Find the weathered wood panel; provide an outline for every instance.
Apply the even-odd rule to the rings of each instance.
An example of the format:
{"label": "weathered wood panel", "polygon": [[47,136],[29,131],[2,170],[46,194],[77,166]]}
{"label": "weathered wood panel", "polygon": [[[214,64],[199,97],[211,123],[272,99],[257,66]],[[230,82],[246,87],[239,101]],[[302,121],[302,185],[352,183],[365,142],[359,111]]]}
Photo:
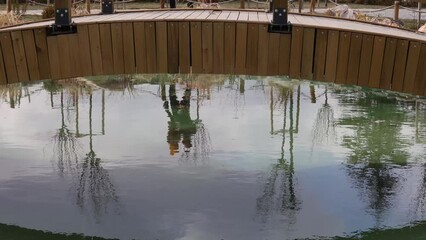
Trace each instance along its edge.
{"label": "weathered wood panel", "polygon": [[167,73],[168,71],[168,48],[167,41],[168,43],[167,30],[167,23],[165,22],[156,22],[156,39],[157,53],[156,51],[157,59],[157,72],[160,73]]}
{"label": "weathered wood panel", "polygon": [[395,63],[393,72],[392,83],[392,87],[391,85],[392,90],[401,92],[403,89],[405,70],[407,59],[408,50],[409,42],[408,40],[398,40],[397,45],[395,59]]}
{"label": "weathered wood panel", "polygon": [[83,74],[81,65],[79,51],[78,36],[77,34],[73,34],[69,36],[68,35],[69,41],[70,63],[71,71],[71,77],[73,77],[88,76]]}
{"label": "weathered wood panel", "polygon": [[25,51],[26,56],[27,60],[29,76],[30,80],[39,80],[41,79],[40,74],[38,61],[35,41],[34,34],[33,30],[26,30],[22,32],[23,39]]}
{"label": "weathered wood panel", "polygon": [[247,48],[247,39],[248,25],[245,23],[237,23],[236,28],[236,44],[235,69],[235,73],[239,74],[243,74],[246,73],[246,68]]}
{"label": "weathered wood panel", "polygon": [[13,47],[15,61],[18,75],[18,78],[20,82],[25,82],[30,80],[29,77],[27,62],[26,57],[26,53],[24,47],[23,39],[21,31],[20,31],[11,32],[12,43]]}
{"label": "weathered wood panel", "polygon": [[78,30],[77,37],[78,35],[78,48],[79,62],[80,62],[79,66],[82,76],[91,76],[93,72],[92,71],[92,63],[91,46],[89,38],[89,30],[87,25],[79,25]]}
{"label": "weathered wood panel", "polygon": [[259,25],[257,24],[248,24],[247,43],[247,49],[246,70],[246,74],[252,75],[256,75],[257,74],[258,66],[258,54],[259,32]]}
{"label": "weathered wood panel", "polygon": [[103,70],[103,74],[105,75],[109,75],[114,74],[114,69],[113,52],[112,45],[111,28],[111,24],[101,24],[99,25],[99,29],[101,48],[102,62]]}
{"label": "weathered wood panel", "polygon": [[410,42],[406,68],[405,75],[404,79],[403,92],[408,93],[415,93],[415,81],[419,60],[421,47],[421,43],[417,42]]}
{"label": "weathered wood panel", "polygon": [[190,71],[190,26],[189,22],[180,22],[179,25],[179,72],[182,73],[189,73]]}
{"label": "weathered wood panel", "polygon": [[369,87],[375,88],[379,88],[380,86],[380,79],[382,70],[383,60],[384,53],[385,49],[386,38],[381,36],[375,36],[374,38],[374,42],[372,55],[371,68],[369,79]]}
{"label": "weathered wood panel", "polygon": [[304,31],[302,27],[298,27],[294,26],[293,29],[291,41],[291,49],[290,56],[291,62],[290,60],[289,76],[292,78],[300,78],[302,56],[303,40],[303,35]]}
{"label": "weathered wood panel", "polygon": [[351,35],[351,40],[349,54],[348,67],[347,74],[346,83],[352,85],[356,85],[358,82],[359,70],[361,57],[362,47],[362,38],[363,38],[362,34],[358,33],[354,33],[352,34]]}
{"label": "weathered wood panel", "polygon": [[101,49],[101,45],[99,29],[99,25],[97,24],[93,24],[88,26],[89,38],[90,45],[91,61],[92,71],[93,75],[102,75],[103,73],[103,66]]}
{"label": "weathered wood panel", "polygon": [[58,46],[59,59],[58,61],[60,66],[61,78],[68,78],[72,77],[71,60],[69,36],[63,35],[59,35],[57,36]]}
{"label": "weathered wood panel", "polygon": [[16,65],[15,58],[13,50],[12,41],[10,34],[11,33],[1,33],[0,36],[0,42],[3,54],[3,61],[4,61],[7,78],[7,82],[10,83],[14,83],[19,82],[19,80]]}
{"label": "weathered wood panel", "polygon": [[289,75],[290,71],[290,65],[291,45],[291,40],[292,38],[290,34],[280,34],[279,45],[279,61],[278,59],[279,65],[279,69],[278,71],[279,75]]}
{"label": "weathered wood panel", "polygon": [[125,70],[124,63],[124,54],[123,35],[122,24],[120,23],[113,23],[111,24],[111,28],[112,44],[113,56],[114,74],[124,74]]}
{"label": "weathered wood panel", "polygon": [[320,81],[324,81],[325,67],[327,52],[327,46],[328,30],[318,29],[316,33],[316,41],[315,52],[314,67],[313,71],[314,79]]}
{"label": "weathered wood panel", "polygon": [[123,35],[123,47],[124,59],[124,73],[128,74],[132,74],[136,72],[135,48],[134,43],[134,31],[133,24],[131,23],[123,23],[122,27]]}
{"label": "weathered wood panel", "polygon": [[0,84],[7,84],[7,79],[5,67],[3,59],[3,54],[0,46]]}
{"label": "weathered wood panel", "polygon": [[51,73],[49,61],[49,57],[47,45],[46,30],[44,29],[37,29],[35,30],[34,31],[35,41],[36,45],[37,57],[39,69],[41,79],[49,79],[51,76],[50,71]]}
{"label": "weathered wood panel", "polygon": [[210,22],[203,22],[202,25],[202,42],[203,72],[206,73],[212,73],[213,71],[213,24]]}
{"label": "weathered wood panel", "polygon": [[387,38],[386,41],[383,63],[380,81],[380,88],[390,90],[391,88],[395,58],[397,44],[397,40],[392,38]]}
{"label": "weathered wood panel", "polygon": [[426,89],[426,43],[423,43],[421,46],[417,71],[416,73],[415,84],[415,90],[413,93],[417,95],[423,95]]}
{"label": "weathered wood panel", "polygon": [[225,36],[224,37],[224,74],[234,74],[235,63],[236,55],[236,24],[234,23],[225,23],[225,27],[224,32]]}
{"label": "weathered wood panel", "polygon": [[47,42],[49,57],[49,61],[51,72],[51,78],[54,79],[60,79],[62,78],[60,64],[59,58],[60,60],[58,44],[58,40],[56,36],[49,36],[51,37],[47,37]]}
{"label": "weathered wood panel", "polygon": [[218,74],[222,74],[224,71],[224,39],[225,35],[224,30],[224,23],[218,22],[220,23],[214,23],[213,26],[213,73]]}
{"label": "weathered wood panel", "polygon": [[202,50],[203,52],[202,45],[202,37],[201,22],[191,22],[191,60],[192,72],[195,73],[202,73],[203,71],[203,61]]}
{"label": "weathered wood panel", "polygon": [[361,60],[359,69],[358,80],[358,85],[362,86],[366,86],[365,87],[369,85],[369,78],[370,74],[372,57],[373,51],[374,40],[374,36],[368,35],[363,35],[363,39],[361,53]]}
{"label": "weathered wood panel", "polygon": [[340,32],[339,43],[338,52],[337,65],[336,78],[335,82],[339,84],[345,84],[347,80],[348,70],[349,54],[350,50],[351,38],[351,33],[347,32]]}
{"label": "weathered wood panel", "polygon": [[301,76],[302,78],[312,80],[313,78],[313,65],[314,57],[315,35],[315,29],[311,28],[304,28],[303,31],[303,42],[302,53],[301,72]]}
{"label": "weathered wood panel", "polygon": [[168,43],[167,41],[168,47],[168,53],[167,51],[168,57],[168,69],[169,73],[178,73],[179,71],[179,27],[178,23],[174,22],[169,22],[168,25]]}
{"label": "weathered wood panel", "polygon": [[330,31],[332,30],[328,31],[327,50],[326,62],[325,71],[325,81],[330,82],[335,82],[336,78],[336,71],[338,55],[339,41],[339,31]]}
{"label": "weathered wood panel", "polygon": [[146,43],[145,36],[145,26],[144,22],[135,22],[134,25],[134,32],[135,50],[136,70],[137,73],[146,73],[147,71]]}
{"label": "weathered wood panel", "polygon": [[268,63],[269,43],[269,39],[268,26],[266,25],[259,25],[258,36],[258,48],[257,46],[258,52],[258,63],[257,74],[260,75],[265,76],[263,75],[268,75]]}
{"label": "weathered wood panel", "polygon": [[279,62],[280,52],[279,53],[280,47],[280,34],[276,33],[271,33],[267,36],[269,36],[268,41],[268,58],[266,62],[267,62],[267,75],[278,75],[279,73],[280,66]]}
{"label": "weathered wood panel", "polygon": [[147,46],[146,50],[147,58],[147,73],[156,73],[157,71],[157,65],[156,44],[156,37],[155,22],[146,22],[145,25],[145,32],[146,46]]}

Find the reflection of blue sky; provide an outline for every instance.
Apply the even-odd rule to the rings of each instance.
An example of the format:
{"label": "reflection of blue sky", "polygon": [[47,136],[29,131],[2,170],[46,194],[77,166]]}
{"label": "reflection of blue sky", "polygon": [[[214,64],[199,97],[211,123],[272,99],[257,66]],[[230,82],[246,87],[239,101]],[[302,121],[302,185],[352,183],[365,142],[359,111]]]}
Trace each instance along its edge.
{"label": "reflection of blue sky", "polygon": [[[334,235],[376,227],[375,219],[366,212],[366,205],[360,198],[360,193],[352,187],[343,165],[348,150],[339,145],[339,137],[350,134],[352,130],[341,127],[337,128],[336,143],[312,143],[312,129],[318,110],[325,101],[320,96],[315,104],[310,103],[308,84],[302,84],[299,132],[294,135],[294,149],[295,183],[302,205],[294,220],[280,212],[272,211],[266,219],[261,219],[256,211],[256,200],[262,192],[271,167],[281,156],[282,134],[270,135],[269,87],[265,87],[265,93],[253,86],[256,82],[247,80],[245,93],[242,98],[237,90],[212,88],[212,100],[204,99],[200,110],[200,117],[210,135],[212,150],[207,161],[197,165],[180,163],[178,156],[170,157],[166,140],[168,118],[162,106],[162,99],[157,95],[158,85],[137,85],[134,97],[106,93],[106,136],[93,136],[93,148],[103,167],[108,171],[120,199],[118,206],[107,211],[99,222],[92,218],[90,211],[81,210],[76,206],[73,191],[73,176],[60,177],[55,172],[55,164],[52,158],[52,138],[61,124],[60,111],[51,109],[48,93],[43,92],[33,95],[30,104],[22,102],[20,109],[11,109],[0,102],[0,222],[14,224],[25,227],[62,232],[76,232],[99,236],[129,238],[142,236],[153,239],[286,239]],[[410,211],[411,200],[418,185],[417,180],[421,173],[419,167],[408,170],[398,169],[393,170],[406,177],[393,202],[394,207],[387,211],[383,225],[395,226],[409,222],[412,218]],[[95,134],[101,130],[100,90],[93,93],[93,127]],[[80,103],[80,132],[88,133],[88,100],[84,97]],[[336,99],[329,97],[329,104],[333,107],[336,120],[345,110]],[[274,128],[282,127],[283,111],[277,109],[274,113]],[[405,124],[401,135],[408,138],[414,132],[412,124]],[[84,154],[89,151],[88,137],[78,138]],[[284,157],[289,161],[289,138],[287,134]],[[195,94],[192,94],[191,117],[195,118]],[[182,88],[178,88],[178,98],[182,98]],[[75,127],[72,120],[68,127],[74,131]],[[425,145],[415,145],[410,149],[421,148]],[[324,90],[322,86],[317,91],[318,95]],[[237,106],[234,101],[244,101]]]}

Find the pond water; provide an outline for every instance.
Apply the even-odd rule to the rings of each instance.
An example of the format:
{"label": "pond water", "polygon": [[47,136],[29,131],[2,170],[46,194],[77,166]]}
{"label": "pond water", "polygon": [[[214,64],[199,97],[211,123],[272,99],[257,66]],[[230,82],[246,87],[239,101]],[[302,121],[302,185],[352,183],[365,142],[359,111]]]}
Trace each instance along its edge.
{"label": "pond water", "polygon": [[21,239],[38,231],[122,239],[201,239],[205,240],[236,239],[346,239],[355,238],[376,239],[385,236],[413,237],[426,231],[426,176],[426,101],[388,92],[275,78],[221,76],[141,75],[65,80],[54,83],[49,81],[0,88],[0,233],[13,239]]}

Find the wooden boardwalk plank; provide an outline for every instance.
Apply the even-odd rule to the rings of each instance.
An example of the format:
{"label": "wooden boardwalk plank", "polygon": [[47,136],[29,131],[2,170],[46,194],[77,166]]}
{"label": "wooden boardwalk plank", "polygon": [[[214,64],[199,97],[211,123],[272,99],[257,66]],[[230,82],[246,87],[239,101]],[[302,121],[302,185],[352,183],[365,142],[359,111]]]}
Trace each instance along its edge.
{"label": "wooden boardwalk plank", "polygon": [[202,43],[203,71],[205,73],[212,73],[213,71],[213,27],[212,22],[203,22],[202,25]]}
{"label": "wooden boardwalk plank", "polygon": [[125,72],[124,62],[125,60],[124,54],[123,35],[122,24],[120,23],[113,23],[111,24],[111,28],[112,44],[113,56],[114,74],[124,74]]}
{"label": "wooden boardwalk plank", "polygon": [[10,83],[15,83],[19,81],[16,65],[14,53],[13,49],[12,40],[10,35],[11,34],[7,32],[5,33],[0,33],[0,41],[3,55],[3,59],[5,67],[7,77],[7,81],[10,85]]}
{"label": "wooden boardwalk plank", "polygon": [[359,71],[358,76],[358,85],[367,87],[368,85],[369,87],[369,78],[370,74],[372,57],[373,51],[374,40],[374,36],[370,35],[363,35],[362,45],[361,52]]}
{"label": "wooden boardwalk plank", "polygon": [[168,43],[167,28],[167,22],[156,22],[156,36],[157,56],[157,72],[160,73],[167,73],[168,71],[168,46],[167,41]]}
{"label": "wooden boardwalk plank", "polygon": [[264,24],[266,25],[259,25],[259,30],[258,39],[259,37],[258,44],[258,63],[257,74],[260,75],[268,75],[268,64],[269,44],[269,40],[268,25]]}
{"label": "wooden boardwalk plank", "polygon": [[147,58],[147,73],[156,73],[157,69],[157,65],[156,46],[156,35],[155,22],[146,22],[145,25],[145,32],[146,46],[147,46],[146,50]]}
{"label": "wooden boardwalk plank", "polygon": [[351,44],[351,33],[347,32],[340,32],[339,40],[338,55],[337,61],[336,78],[335,82],[339,84],[345,84],[347,80],[348,70],[349,53]]}
{"label": "wooden boardwalk plank", "polygon": [[371,67],[372,71],[370,71],[369,82],[369,87],[374,88],[379,88],[380,86],[380,80],[383,62],[383,58],[385,49],[386,37],[376,36],[374,38],[373,52],[372,56]]}
{"label": "wooden boardwalk plank", "polygon": [[111,75],[114,74],[114,67],[113,54],[112,45],[111,28],[111,24],[100,24],[99,26],[100,40],[101,46],[102,62],[103,70],[103,74],[107,75]]}
{"label": "wooden boardwalk plank", "polygon": [[38,59],[37,58],[37,54],[35,40],[34,34],[33,30],[24,30],[26,31],[22,31],[23,40],[25,49],[28,67],[29,76],[32,81],[41,79],[40,75]]}
{"label": "wooden boardwalk plank", "polygon": [[391,38],[387,38],[386,41],[383,64],[382,69],[380,81],[380,88],[383,89],[390,90],[391,88],[395,59],[396,50],[397,44],[397,39]]}
{"label": "wooden boardwalk plank", "polygon": [[13,31],[15,32],[11,32],[12,43],[15,57],[15,61],[18,75],[18,78],[20,82],[25,82],[30,80],[27,63],[26,56],[26,54],[23,41],[22,32],[20,31]]}
{"label": "wooden boardwalk plank", "polygon": [[127,74],[131,74],[136,73],[136,64],[135,55],[134,36],[134,32],[133,23],[129,22],[127,23],[123,23],[122,27],[123,35],[123,40],[124,68],[124,73]]}
{"label": "wooden boardwalk plank", "polygon": [[301,76],[301,68],[303,41],[303,35],[304,31],[303,27],[299,27],[295,26],[294,25],[293,30],[291,42],[290,63],[289,76],[292,78],[300,78]]}
{"label": "wooden boardwalk plank", "polygon": [[168,72],[171,73],[179,73],[179,26],[177,22],[169,22],[168,25],[168,43],[167,41],[168,47],[168,53],[167,51],[168,57]]}
{"label": "wooden boardwalk plank", "polygon": [[303,40],[302,53],[301,72],[301,76],[302,78],[312,80],[313,78],[313,65],[314,55],[315,33],[315,29],[313,28],[304,28],[303,31]]}
{"label": "wooden boardwalk plank", "polygon": [[88,26],[89,37],[91,58],[92,72],[95,75],[101,75],[104,73],[103,70],[103,65],[101,49],[101,42],[100,38],[99,25],[97,24],[92,24]]}
{"label": "wooden boardwalk plank", "polygon": [[237,23],[236,26],[236,41],[235,72],[237,74],[245,74],[246,72],[246,68],[247,48],[247,42],[248,24],[244,23]]}
{"label": "wooden boardwalk plank", "polygon": [[189,22],[180,22],[179,25],[179,73],[190,73],[190,56],[191,52],[190,51],[190,26]]}
{"label": "wooden boardwalk plank", "polygon": [[222,11],[218,17],[217,20],[227,20],[231,12],[229,11]]}
{"label": "wooden boardwalk plank", "polygon": [[410,42],[409,50],[407,59],[407,63],[405,73],[403,89],[403,92],[408,93],[412,93],[413,95],[416,91],[415,86],[415,80],[418,66],[419,67],[423,67],[418,65],[419,61],[421,47],[421,43],[417,42]]}
{"label": "wooden boardwalk plank", "polygon": [[[92,64],[91,45],[89,35],[89,29],[87,25],[79,25],[78,30],[77,37],[78,35],[78,41],[79,49],[78,47],[79,56],[79,60],[80,64],[79,65],[82,76],[91,76],[93,72],[92,69]],[[94,48],[95,46],[97,44],[94,44]],[[100,54],[100,50],[99,53],[97,54]]]}
{"label": "wooden boardwalk plank", "polygon": [[236,24],[234,23],[225,23],[224,42],[224,74],[234,74],[235,65],[236,51]]}
{"label": "wooden boardwalk plank", "polygon": [[259,21],[258,14],[257,12],[248,12],[248,20],[251,22],[257,22]]}
{"label": "wooden boardwalk plank", "polygon": [[145,36],[145,23],[143,22],[135,22],[134,25],[134,31],[135,51],[136,71],[138,73],[146,73],[147,71],[146,43]]}
{"label": "wooden boardwalk plank", "polygon": [[201,73],[203,72],[203,68],[202,43],[202,37],[201,22],[191,22],[191,32],[190,30],[191,36],[191,60],[192,72],[195,73]]}
{"label": "wooden boardwalk plank", "polygon": [[318,29],[316,32],[315,52],[314,67],[313,72],[314,70],[313,77],[314,79],[318,81],[324,81],[325,66],[327,51],[327,44],[328,30]]}
{"label": "wooden boardwalk plank", "polygon": [[58,61],[59,57],[58,40],[56,36],[49,36],[51,37],[47,37],[47,42],[49,57],[49,61],[51,72],[51,78],[55,80],[57,79],[61,79],[62,77],[61,73],[60,62]]}
{"label": "wooden boardwalk plank", "polygon": [[238,17],[238,21],[248,21],[249,19],[249,17],[248,12],[240,12],[239,16]]}
{"label": "wooden boardwalk plank", "polygon": [[240,13],[241,12],[236,12],[234,11],[229,14],[231,15],[229,15],[227,20],[230,21],[237,21],[239,17]]}
{"label": "wooden boardwalk plank", "polygon": [[279,69],[278,71],[279,75],[289,75],[290,73],[290,62],[291,48],[291,44],[292,38],[290,34],[280,34],[279,45]]}
{"label": "wooden boardwalk plank", "polygon": [[257,75],[258,73],[258,54],[259,32],[259,25],[254,23],[252,24],[248,24],[247,45],[247,50],[246,69],[246,73],[250,75]]}
{"label": "wooden boardwalk plank", "polygon": [[213,73],[219,74],[223,74],[224,68],[224,40],[225,36],[224,31],[224,23],[222,22],[216,22],[214,23],[213,24]]}
{"label": "wooden boardwalk plank", "polygon": [[210,13],[208,17],[205,19],[212,20],[216,20],[218,18],[222,11],[218,11],[212,10],[214,11],[210,11]]}
{"label": "wooden boardwalk plank", "polygon": [[362,46],[362,41],[363,37],[362,34],[358,33],[352,33],[351,36],[349,55],[348,66],[346,81],[346,84],[353,85],[357,85],[358,81],[359,71],[361,58]]}
{"label": "wooden boardwalk plank", "polygon": [[408,50],[409,42],[408,40],[398,40],[397,43],[395,58],[395,62],[392,79],[391,89],[394,91],[402,92],[403,90],[403,86],[404,80],[405,70],[407,59]]}

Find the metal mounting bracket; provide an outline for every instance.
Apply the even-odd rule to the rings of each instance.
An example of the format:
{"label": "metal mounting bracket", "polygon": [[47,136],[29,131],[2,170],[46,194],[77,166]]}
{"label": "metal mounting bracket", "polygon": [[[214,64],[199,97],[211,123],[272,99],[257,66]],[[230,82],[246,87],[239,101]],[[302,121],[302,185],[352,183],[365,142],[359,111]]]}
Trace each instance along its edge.
{"label": "metal mounting bracket", "polygon": [[53,24],[47,27],[47,28],[46,32],[47,36],[53,36],[65,34],[70,34],[77,33],[77,25],[74,23],[72,23],[68,25],[59,25]]}
{"label": "metal mounting bracket", "polygon": [[288,16],[287,9],[285,8],[275,8],[273,12],[273,19],[271,24],[269,24],[268,31],[274,33],[291,33],[292,29],[291,24],[288,20]]}
{"label": "metal mounting bracket", "polygon": [[114,9],[114,5],[113,0],[101,0],[101,14],[111,14],[115,13]]}

